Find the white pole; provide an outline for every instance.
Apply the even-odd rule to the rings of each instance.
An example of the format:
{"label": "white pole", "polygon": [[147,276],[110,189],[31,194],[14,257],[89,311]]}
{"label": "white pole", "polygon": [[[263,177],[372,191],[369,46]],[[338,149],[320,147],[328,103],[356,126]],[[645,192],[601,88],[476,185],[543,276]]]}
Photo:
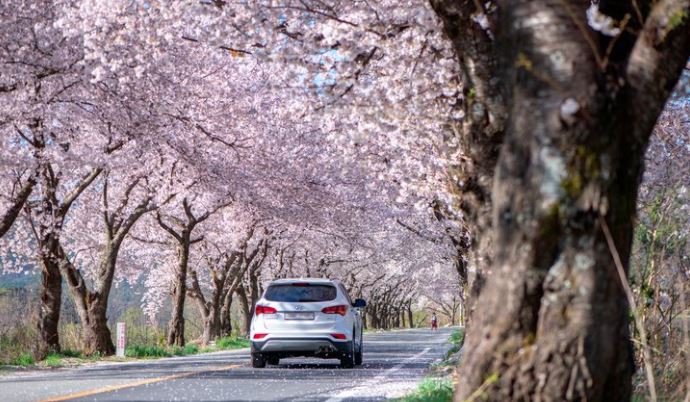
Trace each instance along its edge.
{"label": "white pole", "polygon": [[125,357],[126,339],[126,328],[124,322],[117,322],[117,339],[116,356],[121,357]]}

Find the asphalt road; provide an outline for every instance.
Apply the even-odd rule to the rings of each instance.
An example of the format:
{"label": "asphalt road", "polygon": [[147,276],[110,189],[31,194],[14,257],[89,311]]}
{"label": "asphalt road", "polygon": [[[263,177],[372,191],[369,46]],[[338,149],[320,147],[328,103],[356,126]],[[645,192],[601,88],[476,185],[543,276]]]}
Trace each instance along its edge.
{"label": "asphalt road", "polygon": [[430,364],[441,359],[450,346],[447,342],[451,329],[442,329],[433,332],[428,329],[415,329],[381,333],[365,334],[364,364],[354,369],[339,369],[337,360],[303,359],[284,359],[279,366],[268,366],[263,369],[250,368],[248,349],[172,358],[124,363],[105,363],[89,366],[29,372],[0,377],[0,402],[19,401],[234,401],[378,401],[403,395],[416,387]]}

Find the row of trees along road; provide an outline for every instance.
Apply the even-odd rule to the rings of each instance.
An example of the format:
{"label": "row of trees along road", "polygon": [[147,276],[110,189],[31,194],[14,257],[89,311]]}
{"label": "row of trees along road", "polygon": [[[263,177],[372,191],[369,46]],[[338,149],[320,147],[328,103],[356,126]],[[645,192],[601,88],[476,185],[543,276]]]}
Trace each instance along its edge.
{"label": "row of trees along road", "polygon": [[[390,278],[375,301],[376,311],[390,310],[397,278],[417,278],[423,285],[455,268],[470,319],[456,397],[462,401],[480,391],[490,399],[629,400],[633,370],[627,299],[619,277],[629,266],[638,191],[645,151],[655,124],[689,57],[690,0],[667,0],[622,2],[567,0],[507,1],[440,0],[422,1],[287,1],[278,6],[262,2],[182,1],[172,3],[77,1],[65,0],[32,4],[11,0],[0,5],[3,75],[0,81],[4,187],[13,191],[2,211],[4,268],[31,257],[42,269],[40,332],[43,351],[60,347],[55,329],[59,317],[60,283],[65,280],[72,296],[83,301],[82,324],[104,335],[101,306],[114,277],[136,276],[148,270],[146,309],[155,312],[172,285],[176,307],[189,293],[215,326],[212,309],[236,293],[244,311],[250,311],[258,293],[258,269],[245,261],[251,249],[270,256],[275,271],[284,270],[286,253],[309,275],[325,272],[340,276],[361,268],[374,279],[383,272]],[[214,221],[232,215],[240,229],[215,233],[232,238],[206,244]],[[183,323],[176,312],[170,324],[168,342],[183,343]],[[200,264],[202,251],[220,246],[218,263]],[[222,285],[215,285],[220,262],[230,263]],[[107,351],[98,334],[86,343]],[[243,269],[248,282],[226,280]],[[228,288],[204,294],[203,286]]]}
{"label": "row of trees along road", "polygon": [[[79,315],[84,353],[108,355],[114,352],[107,314],[111,287],[122,281],[145,281],[144,310],[154,318],[166,303],[173,307],[166,342],[184,346],[184,311],[186,298],[191,298],[204,322],[202,344],[232,332],[230,311],[234,298],[242,313],[240,333],[245,333],[263,281],[286,276],[350,277],[349,283],[363,298],[383,291],[389,303],[406,303],[399,290],[367,282],[375,276],[382,283],[412,278],[409,289],[429,271],[452,278],[447,261],[452,257],[440,234],[431,242],[398,223],[404,221],[433,233],[439,229],[426,212],[410,203],[395,202],[396,189],[356,155],[342,153],[352,145],[323,146],[324,129],[298,116],[308,103],[290,93],[275,91],[282,83],[276,66],[222,52],[185,39],[157,42],[141,31],[151,27],[133,15],[128,30],[115,35],[104,18],[101,37],[84,32],[65,3],[26,8],[20,2],[3,4],[3,69],[2,150],[2,185],[12,191],[3,200],[3,270],[20,272],[39,268],[41,275],[37,357],[60,349],[58,329],[64,285]],[[112,47],[109,54],[96,57],[87,50],[100,40]],[[394,314],[391,308],[372,312],[372,322]],[[134,42],[120,48],[126,36]]]}

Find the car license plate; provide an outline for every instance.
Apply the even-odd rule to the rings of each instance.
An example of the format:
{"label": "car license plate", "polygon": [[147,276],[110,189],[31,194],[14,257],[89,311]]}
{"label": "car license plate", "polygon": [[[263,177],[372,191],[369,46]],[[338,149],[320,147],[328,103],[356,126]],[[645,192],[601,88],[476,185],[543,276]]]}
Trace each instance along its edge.
{"label": "car license plate", "polygon": [[288,312],[284,313],[285,320],[313,320],[315,316],[313,312]]}

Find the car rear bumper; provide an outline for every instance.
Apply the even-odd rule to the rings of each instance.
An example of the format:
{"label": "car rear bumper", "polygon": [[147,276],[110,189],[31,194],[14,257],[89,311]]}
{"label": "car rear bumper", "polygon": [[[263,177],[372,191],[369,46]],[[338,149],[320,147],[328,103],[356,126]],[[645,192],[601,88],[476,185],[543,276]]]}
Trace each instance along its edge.
{"label": "car rear bumper", "polygon": [[339,355],[348,353],[349,342],[345,341],[335,341],[326,337],[324,338],[275,338],[262,341],[252,341],[251,346],[252,352],[267,353],[273,353],[288,356],[324,356]]}

